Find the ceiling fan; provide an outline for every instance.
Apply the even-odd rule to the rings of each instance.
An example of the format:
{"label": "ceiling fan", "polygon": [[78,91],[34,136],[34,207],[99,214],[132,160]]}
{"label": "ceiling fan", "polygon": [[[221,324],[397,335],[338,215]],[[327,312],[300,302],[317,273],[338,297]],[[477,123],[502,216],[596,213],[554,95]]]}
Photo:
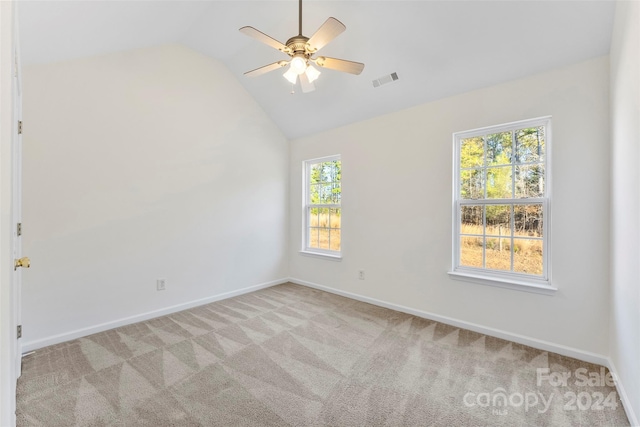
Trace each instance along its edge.
{"label": "ceiling fan", "polygon": [[346,30],[345,24],[330,16],[310,38],[302,35],[302,0],[299,0],[299,32],[297,36],[289,38],[285,44],[250,26],[241,27],[239,31],[291,56],[289,61],[283,60],[243,73],[248,76],[257,76],[289,65],[289,69],[282,75],[295,86],[298,75],[303,93],[315,90],[313,82],[319,77],[320,71],[311,65],[312,63],[320,67],[358,75],[364,68],[364,64],[356,62],[322,56],[311,57],[318,51],[340,34]]}

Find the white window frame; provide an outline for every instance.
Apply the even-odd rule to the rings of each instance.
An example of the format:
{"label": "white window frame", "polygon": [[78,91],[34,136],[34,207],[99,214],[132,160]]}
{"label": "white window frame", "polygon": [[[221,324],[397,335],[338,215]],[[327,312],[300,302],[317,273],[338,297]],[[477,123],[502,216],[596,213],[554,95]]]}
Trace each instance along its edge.
{"label": "white window frame", "polygon": [[[315,256],[338,261],[342,260],[342,224],[340,228],[341,238],[340,251],[309,247],[309,231],[310,227],[309,220],[309,211],[312,207],[319,208],[327,208],[340,209],[341,218],[343,213],[341,203],[337,204],[311,204],[310,197],[310,182],[311,166],[318,163],[334,161],[338,160],[342,161],[340,154],[311,159],[303,161],[303,206],[302,213],[303,217],[302,244],[301,254]],[[342,197],[342,179],[341,181],[341,199]]]}
{"label": "white window frame", "polygon": [[[551,214],[551,159],[552,129],[551,116],[537,118],[453,133],[454,156],[453,163],[453,238],[452,269],[448,274],[454,279],[489,285],[537,293],[552,295],[558,288],[551,283],[551,238],[550,234]],[[544,175],[544,197],[537,198],[475,199],[460,199],[460,193],[460,157],[461,141],[467,138],[484,136],[490,134],[501,133],[539,126],[545,126]],[[460,207],[466,204],[473,205],[505,205],[532,204],[537,203],[542,204],[543,216],[543,272],[540,276],[514,272],[502,271],[484,268],[464,266],[460,266]]]}

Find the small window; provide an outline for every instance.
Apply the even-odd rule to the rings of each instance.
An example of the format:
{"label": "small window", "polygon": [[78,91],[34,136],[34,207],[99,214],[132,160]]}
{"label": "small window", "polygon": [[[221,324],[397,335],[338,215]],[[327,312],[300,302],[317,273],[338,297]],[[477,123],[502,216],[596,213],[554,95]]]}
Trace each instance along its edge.
{"label": "small window", "polygon": [[454,189],[454,233],[453,274],[501,285],[527,286],[550,289],[549,242],[549,175],[548,158],[551,139],[551,119],[547,117],[458,133],[454,133],[455,154]]}
{"label": "small window", "polygon": [[304,233],[303,252],[324,255],[332,257],[340,257],[341,253],[341,163],[340,156],[333,156],[324,158],[304,161],[304,200]]}

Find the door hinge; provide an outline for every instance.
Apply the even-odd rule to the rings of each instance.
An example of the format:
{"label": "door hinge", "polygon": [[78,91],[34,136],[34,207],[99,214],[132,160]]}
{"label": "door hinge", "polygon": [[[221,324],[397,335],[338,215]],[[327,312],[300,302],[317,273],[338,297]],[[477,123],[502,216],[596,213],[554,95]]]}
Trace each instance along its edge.
{"label": "door hinge", "polygon": [[21,236],[22,234],[22,225],[21,223],[17,223],[17,228],[16,233],[17,231],[17,236]]}
{"label": "door hinge", "polygon": [[22,121],[18,121],[18,134],[22,134],[23,130],[23,123]]}
{"label": "door hinge", "polygon": [[19,340],[22,336],[22,325],[18,325],[17,328],[17,337]]}

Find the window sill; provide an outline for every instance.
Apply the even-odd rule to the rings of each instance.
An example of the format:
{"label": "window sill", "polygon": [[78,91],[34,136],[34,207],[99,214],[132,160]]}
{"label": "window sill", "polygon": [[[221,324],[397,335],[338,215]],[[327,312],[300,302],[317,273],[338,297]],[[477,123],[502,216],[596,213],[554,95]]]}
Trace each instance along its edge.
{"label": "window sill", "polygon": [[448,273],[451,278],[457,280],[480,284],[528,292],[547,295],[554,295],[557,290],[548,280],[538,279],[529,280],[518,277],[501,277],[485,275],[480,273],[464,271],[450,271]]}
{"label": "window sill", "polygon": [[307,251],[303,250],[301,250],[298,252],[302,255],[306,256],[319,258],[323,259],[327,259],[333,261],[339,261],[343,260],[341,255],[337,255],[325,253]]}

